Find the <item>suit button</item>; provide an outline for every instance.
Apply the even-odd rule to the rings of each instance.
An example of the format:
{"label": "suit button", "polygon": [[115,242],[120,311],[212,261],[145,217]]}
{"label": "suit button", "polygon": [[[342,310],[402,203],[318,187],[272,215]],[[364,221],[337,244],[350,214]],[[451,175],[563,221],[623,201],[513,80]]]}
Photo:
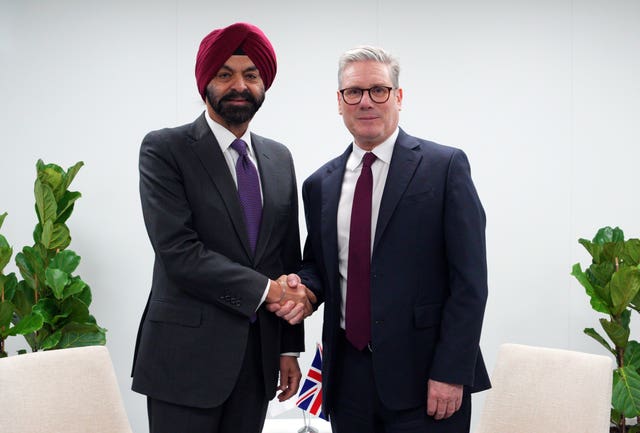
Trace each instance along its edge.
{"label": "suit button", "polygon": [[378,325],[382,325],[384,324],[384,320],[375,320],[375,324]]}

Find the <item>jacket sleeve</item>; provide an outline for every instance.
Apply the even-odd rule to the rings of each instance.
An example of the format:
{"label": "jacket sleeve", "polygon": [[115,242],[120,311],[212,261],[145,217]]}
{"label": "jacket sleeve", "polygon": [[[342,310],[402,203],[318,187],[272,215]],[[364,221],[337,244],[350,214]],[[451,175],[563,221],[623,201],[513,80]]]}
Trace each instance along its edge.
{"label": "jacket sleeve", "polygon": [[485,235],[485,214],[471,178],[469,163],[465,154],[458,149],[451,158],[447,175],[444,217],[444,229],[446,256],[447,257],[450,294],[443,308],[440,334],[440,338],[436,348],[431,371],[431,378],[443,382],[468,385],[473,385],[484,311],[488,292]]}

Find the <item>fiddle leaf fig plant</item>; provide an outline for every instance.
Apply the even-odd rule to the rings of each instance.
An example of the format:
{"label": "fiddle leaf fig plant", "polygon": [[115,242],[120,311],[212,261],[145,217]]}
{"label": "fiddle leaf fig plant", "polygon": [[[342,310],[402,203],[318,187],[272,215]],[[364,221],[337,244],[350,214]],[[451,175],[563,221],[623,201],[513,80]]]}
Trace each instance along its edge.
{"label": "fiddle leaf fig plant", "polygon": [[[102,345],[106,343],[106,330],[100,327],[89,311],[92,298],[90,286],[74,273],[80,263],[80,256],[67,248],[72,241],[66,222],[71,215],[76,201],[82,196],[79,192],[69,191],[69,186],[84,163],[79,162],[65,171],[59,166],[38,160],[36,167],[37,174],[34,186],[35,208],[38,222],[33,232],[34,245],[23,248],[15,257],[15,262],[22,278],[19,282],[13,273],[8,276],[0,275],[0,284],[6,280],[7,298],[11,303],[0,310],[0,328],[9,330],[7,336],[22,334],[33,351],[92,345]],[[0,265],[4,262],[2,243],[3,237],[0,241]],[[8,318],[15,327],[2,326]]]}
{"label": "fiddle leaf fig plant", "polygon": [[572,274],[584,288],[589,297],[592,309],[607,316],[599,319],[604,335],[593,328],[584,328],[584,333],[593,338],[616,358],[616,368],[613,372],[613,386],[611,420],[619,433],[629,433],[640,432],[640,426],[626,427],[626,418],[640,417],[640,343],[630,339],[630,324],[633,311],[640,312],[640,239],[630,239],[625,241],[623,231],[618,228],[604,227],[599,230],[593,240],[579,239],[579,243],[584,246],[592,258],[591,264],[583,271],[579,263],[573,266]]}

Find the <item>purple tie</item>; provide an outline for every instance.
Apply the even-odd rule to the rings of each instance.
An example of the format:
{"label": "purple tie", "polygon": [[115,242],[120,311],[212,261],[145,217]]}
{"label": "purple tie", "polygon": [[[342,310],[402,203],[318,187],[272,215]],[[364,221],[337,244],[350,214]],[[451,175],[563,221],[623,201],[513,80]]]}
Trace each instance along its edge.
{"label": "purple tie", "polygon": [[346,324],[346,337],[354,347],[360,350],[364,349],[370,342],[370,274],[371,226],[371,216],[373,181],[371,166],[376,157],[372,152],[366,152],[363,158],[361,172],[356,184],[352,206],[349,241],[347,280],[347,293],[345,318]]}
{"label": "purple tie", "polygon": [[254,254],[257,241],[262,213],[262,206],[259,179],[257,171],[255,166],[249,158],[247,151],[247,145],[242,139],[236,139],[231,143],[231,147],[238,152],[239,157],[236,163],[236,168],[238,192],[244,214],[246,227],[251,250]]}

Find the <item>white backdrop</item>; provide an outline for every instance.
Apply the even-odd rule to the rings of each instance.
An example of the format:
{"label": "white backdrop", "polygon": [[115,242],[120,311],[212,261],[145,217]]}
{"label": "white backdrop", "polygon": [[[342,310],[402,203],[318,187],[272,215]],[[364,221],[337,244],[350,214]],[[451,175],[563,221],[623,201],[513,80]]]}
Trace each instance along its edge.
{"label": "white backdrop", "polygon": [[[195,55],[200,39],[212,29],[245,20],[261,27],[271,40],[278,54],[278,75],[251,127],[255,132],[287,143],[295,157],[299,184],[322,163],[341,152],[350,141],[336,108],[337,57],[346,49],[364,43],[383,46],[400,58],[405,99],[400,124],[408,133],[463,148],[469,156],[476,185],[486,210],[490,293],[481,345],[491,371],[499,343],[514,342],[602,353],[602,349],[581,333],[584,327],[598,325],[582,289],[569,275],[572,264],[588,257],[577,243],[579,237],[591,238],[602,225],[620,225],[631,238],[640,236],[637,166],[640,152],[640,2],[636,0],[507,0],[467,1],[363,0],[310,2],[281,0],[228,3],[194,0],[133,1],[61,0],[0,0],[0,211],[9,213],[2,230],[16,252],[30,241],[35,219],[32,190],[37,158],[67,167],[82,159],[86,163],[71,187],[83,193],[69,222],[73,238],[71,248],[83,257],[78,273],[93,287],[93,313],[108,330],[108,343],[134,432],[147,431],[144,398],[130,391],[129,373],[138,321],[148,295],[153,257],[142,221],[138,195],[137,153],[140,141],[148,130],[190,122],[203,110],[193,74]],[[320,332],[321,318],[318,314],[307,321],[307,352],[300,361],[306,371]],[[15,338],[8,343],[12,353],[23,344]],[[482,406],[483,396],[475,398],[475,419]],[[299,416],[297,410],[281,416]]]}

